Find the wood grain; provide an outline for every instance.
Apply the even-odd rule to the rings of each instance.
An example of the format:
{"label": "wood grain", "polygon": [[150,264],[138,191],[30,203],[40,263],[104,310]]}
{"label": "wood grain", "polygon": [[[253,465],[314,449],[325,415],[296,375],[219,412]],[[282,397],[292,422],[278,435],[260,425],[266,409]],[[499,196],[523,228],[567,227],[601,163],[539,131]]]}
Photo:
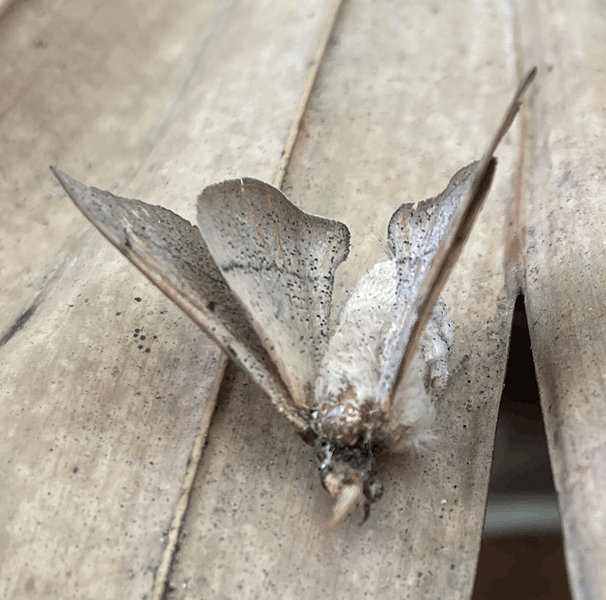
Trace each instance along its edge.
{"label": "wood grain", "polygon": [[524,287],[531,339],[555,485],[558,495],[572,595],[578,600],[605,598],[606,594],[606,496],[603,489],[606,478],[606,295],[606,205],[603,198],[606,181],[606,122],[603,115],[606,104],[606,77],[600,63],[606,30],[606,17],[595,3],[527,6],[520,13],[520,44],[526,53],[542,63],[542,76],[528,124],[529,131],[522,182],[522,234],[525,265]]}
{"label": "wood grain", "polygon": [[[90,227],[74,242],[82,225],[77,211],[50,177],[47,166],[51,160],[85,181],[110,187],[117,178],[119,193],[167,205],[192,219],[196,195],[207,183],[247,171],[269,181],[276,171],[292,119],[307,81],[307,72],[335,10],[331,3],[265,2],[142,5],[125,1],[103,5],[20,3],[3,23],[5,49],[14,43],[12,68],[3,72],[4,129],[12,161],[2,198],[9,220],[2,264],[6,269],[7,311],[30,318],[5,322],[9,333],[0,352],[0,418],[5,434],[0,442],[2,490],[0,505],[0,596],[8,598],[148,597],[180,504],[188,463],[211,402],[219,355],[215,346]],[[36,255],[46,243],[48,252],[43,260]],[[36,228],[49,214],[52,225]],[[26,312],[32,295],[37,298],[34,309]],[[52,204],[40,202],[47,194],[53,198]],[[36,281],[41,293],[28,291]],[[41,131],[38,150],[32,140]],[[167,73],[180,60],[176,73]]]}
{"label": "wood grain", "polygon": [[[520,151],[520,137],[515,131],[500,150],[495,186],[445,295],[457,326],[454,364],[470,354],[470,361],[457,376],[439,408],[439,444],[421,456],[393,457],[384,467],[385,497],[374,506],[369,521],[360,528],[361,514],[355,514],[338,530],[326,531],[331,501],[318,482],[312,455],[245,377],[233,372],[220,397],[171,579],[169,598],[334,598],[468,598],[471,594],[482,527],[494,432],[504,370],[515,289],[504,289],[503,227],[509,202],[516,192],[516,166]],[[309,104],[285,182],[286,192],[304,209],[345,222],[352,230],[352,254],[339,270],[338,303],[360,275],[382,253],[375,235],[385,236],[388,219],[401,202],[422,199],[441,191],[457,169],[479,156],[498,123],[517,84],[505,15],[487,32],[468,31],[470,52],[464,65],[456,49],[462,43],[449,24],[473,19],[470,5],[442,6],[439,13],[390,1],[372,5],[351,0],[344,5]],[[432,33],[440,32],[440,53],[432,51]]]}
{"label": "wood grain", "polygon": [[[155,597],[184,598],[469,598],[473,585],[513,303],[521,289],[526,297],[534,354],[564,530],[570,582],[576,599],[598,599],[606,595],[606,521],[603,492],[606,415],[604,408],[605,305],[604,106],[606,83],[602,69],[606,19],[600,3],[406,3],[393,0],[344,1],[323,60],[322,53],[339,2],[222,1],[213,3],[112,1],[96,6],[65,0],[50,4],[35,0],[0,4],[2,176],[0,363],[0,484],[0,596],[8,598]],[[84,222],[46,171],[50,162],[89,184],[164,205],[192,220],[196,195],[206,184],[243,174],[270,181],[284,175],[284,192],[306,210],[345,222],[352,231],[352,255],[337,273],[336,308],[361,275],[379,256],[389,217],[400,204],[439,193],[455,170],[479,157],[520,77],[532,63],[540,67],[532,102],[523,110],[501,149],[493,191],[445,294],[457,329],[453,366],[469,355],[439,407],[437,446],[418,456],[393,457],[382,469],[387,492],[362,528],[356,515],[337,530],[326,531],[331,502],[317,480],[312,453],[244,375],[231,366],[222,385],[206,448],[201,452],[220,367],[218,350]],[[191,489],[197,459],[201,465]]]}
{"label": "wood grain", "polygon": [[3,202],[3,217],[0,223],[1,304],[0,335],[9,332],[14,322],[31,306],[53,272],[73,256],[75,242],[82,231],[83,221],[48,174],[48,164],[57,164],[94,185],[108,187],[131,180],[158,139],[172,111],[177,109],[183,89],[192,75],[192,67],[226,13],[225,6],[193,9],[188,2],[159,3],[150,11],[147,3],[134,0],[122,3],[107,2],[92,6],[72,0],[60,0],[51,4],[36,0],[16,3],[0,22],[0,52],[3,58],[0,101],[0,156],[3,166],[0,191]]}

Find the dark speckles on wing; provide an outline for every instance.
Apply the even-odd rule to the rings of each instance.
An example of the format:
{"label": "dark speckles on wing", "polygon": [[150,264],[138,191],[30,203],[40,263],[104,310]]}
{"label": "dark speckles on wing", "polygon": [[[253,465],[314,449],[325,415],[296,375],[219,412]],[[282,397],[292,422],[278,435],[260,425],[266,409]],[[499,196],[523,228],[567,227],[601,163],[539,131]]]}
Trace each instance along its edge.
{"label": "dark speckles on wing", "polygon": [[458,171],[452,178],[444,192],[433,198],[423,201],[416,207],[404,205],[393,214],[388,227],[389,242],[395,253],[397,272],[396,305],[396,319],[385,350],[385,358],[377,391],[378,401],[385,405],[391,405],[396,387],[410,362],[426,323],[433,313],[437,295],[429,295],[433,289],[425,282],[439,250],[447,253],[435,265],[444,265],[444,257],[451,253],[452,240],[449,234],[457,218],[459,207],[463,209],[468,205],[481,162],[474,162]]}
{"label": "dark speckles on wing", "polygon": [[390,245],[394,250],[396,259],[398,284],[397,293],[398,311],[406,312],[412,299],[416,297],[423,276],[427,271],[434,257],[438,247],[461,201],[467,194],[471,188],[478,163],[474,162],[460,170],[452,177],[446,189],[440,194],[416,204],[404,204],[393,214],[388,226],[388,236]]}
{"label": "dark speckles on wing", "polygon": [[304,430],[307,426],[306,420],[296,408],[289,403],[288,392],[279,374],[250,323],[236,295],[232,293],[215,264],[198,229],[181,217],[166,209],[136,200],[121,198],[110,193],[88,187],[55,170],[56,175],[74,202],[102,233],[165,293],[183,309],[192,319],[212,336],[230,356],[240,362],[298,428]]}
{"label": "dark speckles on wing", "polygon": [[279,190],[253,179],[226,181],[208,188],[200,195],[198,218],[200,228],[211,253],[227,282],[246,308],[250,319],[298,405],[310,406],[313,401],[308,383],[315,381],[317,369],[328,342],[328,324],[335,269],[346,257],[349,244],[349,232],[343,224],[307,214],[288,201]]}

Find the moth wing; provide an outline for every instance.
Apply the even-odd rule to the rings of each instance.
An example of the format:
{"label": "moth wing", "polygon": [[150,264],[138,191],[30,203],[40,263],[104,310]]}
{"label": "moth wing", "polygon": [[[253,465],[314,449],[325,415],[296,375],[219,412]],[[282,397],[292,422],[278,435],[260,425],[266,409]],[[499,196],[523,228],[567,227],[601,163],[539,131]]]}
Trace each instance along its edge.
{"label": "moth wing", "polygon": [[50,167],[54,174],[76,205],[101,233],[217,343],[227,355],[246,369],[281,411],[301,430],[308,428],[304,413],[295,407],[275,367],[238,301],[221,276],[198,229],[187,221],[169,210],[137,200],[122,198],[109,192],[86,186],[58,170]]}
{"label": "moth wing", "polygon": [[386,412],[391,408],[396,390],[413,358],[426,325],[431,317],[440,293],[455,265],[489,190],[496,167],[496,160],[493,155],[496,148],[509,128],[520,107],[521,98],[536,75],[536,66],[527,75],[518,88],[501,124],[482,159],[458,171],[442,194],[419,205],[418,209],[412,209],[410,205],[404,205],[393,215],[389,225],[389,240],[395,252],[397,267],[396,318],[387,343],[377,393],[377,400]]}
{"label": "moth wing", "polygon": [[458,171],[451,179],[445,190],[436,196],[415,204],[411,203],[400,206],[393,215],[388,226],[388,242],[395,257],[397,270],[396,305],[399,313],[408,312],[414,301],[418,298],[423,279],[435,258],[438,248],[455,216],[456,212],[462,201],[468,197],[478,170],[479,160]]}
{"label": "moth wing", "polygon": [[248,178],[228,181],[207,187],[198,198],[198,224],[213,258],[223,276],[246,310],[249,319],[280,374],[297,406],[312,407],[314,400],[315,383],[320,362],[326,350],[329,338],[329,320],[335,269],[346,258],[349,248],[349,231],[343,223],[309,214],[296,207],[278,189],[254,179]]}

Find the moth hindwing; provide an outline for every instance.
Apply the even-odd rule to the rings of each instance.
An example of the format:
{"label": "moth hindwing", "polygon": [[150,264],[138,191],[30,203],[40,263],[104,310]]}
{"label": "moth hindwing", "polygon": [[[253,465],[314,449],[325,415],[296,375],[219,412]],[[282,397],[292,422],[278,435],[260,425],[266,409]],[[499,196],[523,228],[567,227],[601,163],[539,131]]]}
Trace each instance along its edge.
{"label": "moth hindwing", "polygon": [[167,209],[85,186],[53,167],[53,173],[82,212],[111,242],[249,374],[315,450],[323,486],[335,499],[332,523],[338,523],[361,502],[367,516],[370,504],[381,496],[384,488],[375,475],[375,456],[378,449],[396,452],[425,444],[434,437],[435,399],[447,385],[449,360],[453,339],[453,326],[439,294],[453,268],[491,185],[496,166],[493,154],[517,113],[522,96],[537,72],[534,68],[521,84],[484,157],[458,171],[441,194],[416,205],[404,204],[391,217],[387,235],[393,256],[376,264],[364,275],[342,309],[334,333],[328,329],[335,271],[349,252],[349,231],[343,223],[305,213],[290,202],[278,189],[250,177],[209,185],[198,198],[198,228]]}

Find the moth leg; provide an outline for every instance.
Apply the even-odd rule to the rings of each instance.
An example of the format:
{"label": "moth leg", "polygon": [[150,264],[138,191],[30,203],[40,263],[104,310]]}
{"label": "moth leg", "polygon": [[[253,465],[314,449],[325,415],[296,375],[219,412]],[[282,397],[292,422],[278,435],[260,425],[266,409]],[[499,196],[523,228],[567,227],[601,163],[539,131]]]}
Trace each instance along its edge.
{"label": "moth leg", "polygon": [[384,493],[385,489],[384,485],[380,479],[376,478],[371,478],[366,483],[364,490],[364,494],[365,498],[364,503],[364,517],[360,524],[363,525],[367,520],[370,515],[371,509],[371,504],[381,499]]}

